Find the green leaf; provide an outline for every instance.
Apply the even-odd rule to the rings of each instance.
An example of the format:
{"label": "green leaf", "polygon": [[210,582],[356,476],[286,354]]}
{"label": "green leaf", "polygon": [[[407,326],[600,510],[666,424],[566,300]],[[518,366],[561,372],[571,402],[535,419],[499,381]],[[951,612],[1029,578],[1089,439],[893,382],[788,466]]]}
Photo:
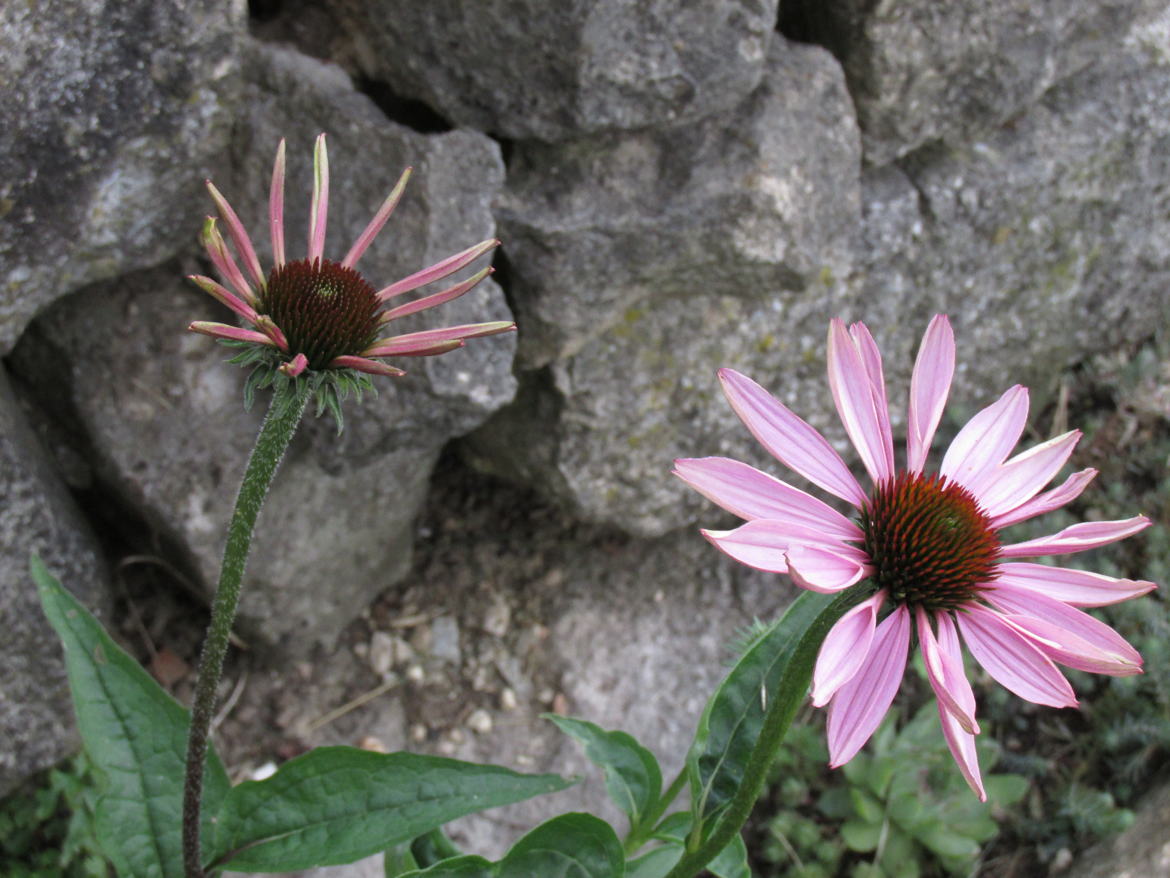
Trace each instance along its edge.
{"label": "green leaf", "polygon": [[641,823],[643,816],[656,805],[662,789],[662,776],[656,757],[627,733],[620,731],[606,731],[591,722],[575,718],[546,714],[545,718],[553,722],[562,731],[582,744],[587,758],[604,769],[607,790],[611,798],[630,819],[631,831],[635,831]]}
{"label": "green leaf", "polygon": [[441,828],[435,828],[429,832],[414,839],[410,845],[411,854],[418,864],[418,868],[424,868],[445,860],[460,857],[462,853],[448,838]]}
{"label": "green leaf", "polygon": [[749,647],[710,699],[701,718],[687,761],[691,786],[693,811],[705,822],[728,804],[743,781],[746,767],[762,727],[766,710],[774,699],[790,700],[793,712],[806,693],[818,649],[827,630],[850,605],[846,600],[839,603],[840,613],[825,613],[838,597],[805,591],[795,600],[781,619],[765,629]]}
{"label": "green leaf", "polygon": [[[62,642],[78,725],[88,756],[104,781],[96,807],[97,832],[104,850],[120,874],[144,878],[183,878],[180,834],[189,714],[131,657],[112,640],[98,621],[52,576],[38,556],[32,556],[30,567],[46,616]],[[203,838],[211,838],[213,817],[231,784],[218,757],[210,747],[203,790]]]}
{"label": "green leaf", "polygon": [[979,846],[976,842],[957,833],[942,823],[939,823],[915,829],[915,837],[917,841],[941,857],[967,860],[975,858],[979,852]]}
{"label": "green leaf", "polygon": [[555,818],[537,827],[518,841],[498,865],[496,876],[503,878],[623,878],[625,871],[625,859],[621,843],[611,826],[595,816],[582,813],[568,813]]}
{"label": "green leaf", "polygon": [[478,856],[464,856],[457,858],[443,861],[429,868],[418,871],[403,873],[399,878],[451,878],[493,878],[497,875],[496,868],[490,861]]}
{"label": "green leaf", "polygon": [[995,774],[984,779],[985,790],[989,801],[1004,807],[1014,804],[1022,799],[1026,794],[1029,788],[1029,783],[1026,777],[1015,774]]}
{"label": "green leaf", "polygon": [[680,859],[683,852],[683,846],[679,844],[668,844],[654,849],[642,856],[627,862],[626,867],[626,878],[663,878]]}
{"label": "green leaf", "polygon": [[850,791],[850,799],[857,816],[868,823],[881,823],[884,816],[884,805],[866,791],[858,787],[852,787]]}
{"label": "green leaf", "polygon": [[705,867],[718,878],[752,878],[751,871],[748,863],[746,847],[741,836],[737,834],[727,846]]}
{"label": "green leaf", "polygon": [[461,816],[564,789],[573,783],[556,775],[524,775],[505,768],[408,753],[381,754],[348,747],[321,747],[290,761],[266,780],[242,783],[229,791],[218,816],[219,833],[215,842],[218,866],[228,864],[233,871],[286,871],[349,863],[417,837]]}
{"label": "green leaf", "polygon": [[841,825],[841,835],[849,849],[858,852],[868,852],[876,849],[881,834],[881,824],[869,823],[859,820],[850,820]]}
{"label": "green leaf", "polygon": [[384,852],[383,861],[383,870],[384,878],[400,878],[405,874],[417,872],[420,866],[410,850],[409,845],[403,844],[394,846]]}

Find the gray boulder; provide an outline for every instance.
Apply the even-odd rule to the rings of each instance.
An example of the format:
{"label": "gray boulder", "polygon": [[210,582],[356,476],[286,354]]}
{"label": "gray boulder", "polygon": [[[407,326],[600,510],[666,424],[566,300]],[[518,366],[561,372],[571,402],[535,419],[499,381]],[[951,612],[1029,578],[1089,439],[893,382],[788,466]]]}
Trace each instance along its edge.
{"label": "gray boulder", "polygon": [[30,554],[38,553],[54,575],[89,608],[108,619],[111,601],[108,571],[94,537],[18,403],[5,371],[0,367],[0,599],[0,666],[3,670],[0,701],[0,796],[7,794],[23,778],[62,759],[78,745],[61,647],[42,611],[35,586],[29,574]]}
{"label": "gray boulder", "polygon": [[50,302],[85,285],[157,263],[186,248],[193,237],[189,206],[227,145],[233,120],[225,110],[238,86],[236,59],[237,35],[243,27],[243,4],[144,0],[114,3],[97,0],[51,0],[40,3],[0,3],[0,125],[6,134],[0,141],[0,354],[7,354],[30,319]]}
{"label": "gray boulder", "polygon": [[1062,0],[996,0],[979,3],[940,3],[935,0],[829,0],[823,3],[804,3],[798,15],[811,38],[831,47],[844,66],[862,130],[867,162],[880,166],[934,139],[958,145],[1014,119],[1056,83],[1116,51],[1132,22],[1167,7],[1165,0],[1113,0],[1071,4]]}
{"label": "gray boulder", "polygon": [[[244,373],[224,363],[229,350],[183,330],[191,319],[228,319],[226,311],[181,278],[202,266],[172,264],[100,286],[62,303],[34,325],[15,353],[16,368],[43,387],[64,387],[66,417],[84,438],[99,483],[160,532],[206,589],[215,584],[227,520],[266,398],[249,414],[240,407]],[[331,421],[307,421],[278,475],[258,527],[241,608],[240,628],[251,638],[289,653],[304,653],[318,640],[328,641],[377,594],[409,568],[412,522],[425,495],[430,469],[444,442],[473,428],[512,397],[512,336],[482,340],[434,361],[406,361],[408,378],[377,381],[379,396],[347,405],[347,431],[338,439]],[[427,138],[387,122],[343,77],[310,60],[257,46],[252,60],[251,123],[234,150],[242,187],[222,186],[260,246],[268,225],[261,220],[278,132],[289,137],[287,245],[290,258],[305,252],[298,238],[307,212],[312,136],[324,129],[330,136],[332,178],[328,253],[343,252],[366,224],[404,166],[414,164],[417,183],[358,267],[376,284],[388,282],[493,234],[488,202],[502,179],[498,153],[487,139],[464,131]],[[403,330],[507,317],[499,289],[487,281],[457,303],[403,322]],[[192,230],[208,205],[195,201],[187,206]]]}
{"label": "gray boulder", "polygon": [[679,0],[574,0],[552,3],[541,0],[446,0],[424,3],[407,0],[329,0],[350,40],[351,61],[369,78],[386,81],[400,94],[423,101],[454,122],[510,137],[554,141],[605,130],[638,128],[700,119],[739,101],[759,83],[776,18],[777,0],[721,0],[696,4]]}

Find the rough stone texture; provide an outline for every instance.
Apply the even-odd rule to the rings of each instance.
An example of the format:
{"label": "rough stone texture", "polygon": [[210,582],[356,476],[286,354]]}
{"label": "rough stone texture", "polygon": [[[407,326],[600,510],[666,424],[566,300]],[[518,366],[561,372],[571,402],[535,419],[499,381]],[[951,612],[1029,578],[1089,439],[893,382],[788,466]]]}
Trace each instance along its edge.
{"label": "rough stone texture", "polygon": [[[222,363],[228,351],[205,338],[182,331],[191,319],[225,319],[221,307],[183,282],[179,266],[171,265],[84,292],[39,320],[15,354],[16,365],[31,379],[66,388],[68,410],[61,413],[86,437],[98,480],[131,509],[137,510],[177,549],[205,588],[215,583],[226,524],[265,400],[250,414],[240,410],[242,371]],[[260,520],[239,622],[249,636],[290,653],[305,652],[317,638],[327,640],[409,567],[412,522],[424,497],[430,468],[446,440],[471,429],[512,396],[514,383],[509,370],[514,342],[507,336],[474,343],[435,362],[416,361],[407,379],[378,381],[379,397],[348,405],[348,428],[339,440],[330,421],[309,421],[282,467]],[[383,121],[370,103],[320,64],[285,53],[258,50],[254,64],[260,70],[251,125],[238,146],[240,177],[252,182],[247,193],[227,191],[248,227],[259,232],[277,131],[289,135],[288,242],[290,256],[304,251],[298,235],[308,206],[310,131],[329,131],[333,169],[329,253],[348,246],[373,213],[404,165],[414,163],[418,182],[359,267],[373,280],[397,278],[493,233],[487,204],[501,177],[498,153],[484,138],[462,131],[429,139]],[[445,324],[507,317],[498,289],[487,283],[441,312]],[[275,84],[284,98],[266,104],[262,96]],[[435,325],[434,312],[403,326]],[[192,203],[192,226],[206,204]]]}
{"label": "rough stone texture", "polygon": [[[722,287],[693,267],[673,266],[652,302],[639,275],[691,254],[687,237],[640,260],[641,240],[664,241],[681,226],[673,217],[609,235],[578,219],[604,197],[575,202],[561,193],[588,190],[588,184],[545,164],[546,199],[517,202],[512,180],[500,216],[512,266],[514,300],[525,331],[521,351],[529,365],[552,361],[547,369],[529,374],[517,403],[491,420],[468,447],[471,461],[536,485],[578,514],[644,534],[656,534],[694,519],[704,505],[666,475],[671,458],[716,453],[742,456],[752,443],[717,393],[714,369],[726,365],[750,374],[835,440],[842,437],[824,384],[824,330],[831,315],[863,318],[882,344],[897,427],[916,346],[932,312],[950,312],[958,330],[959,360],[953,411],[972,411],[1015,382],[1031,384],[1040,404],[1057,371],[1082,356],[1140,336],[1167,314],[1170,261],[1169,73],[1163,31],[1145,27],[1131,35],[1125,52],[1062,83],[1016,122],[961,150],[923,149],[896,165],[864,174],[862,240],[852,272],[816,274],[813,247],[804,265],[805,288],[785,293],[776,269],[770,282],[747,283],[724,254],[735,232],[699,241],[717,255],[709,265],[725,272]],[[852,198],[847,177],[844,196],[830,187],[822,196],[837,205]],[[792,247],[778,239],[787,259],[803,251],[804,235]],[[541,237],[518,217],[541,216]],[[590,337],[581,329],[590,317],[603,331]],[[823,142],[810,122],[805,134],[813,145]],[[625,185],[636,188],[639,177],[626,168]]]}
{"label": "rough stone texture", "polygon": [[330,0],[351,40],[352,61],[367,77],[388,82],[397,92],[426,102],[452,121],[509,137],[559,140],[601,130],[628,129],[699,119],[738,101],[758,84],[776,18],[777,0],[721,0],[697,3],[680,0],[461,0],[421,3],[409,0]]}
{"label": "rough stone texture", "polygon": [[30,554],[36,551],[62,583],[90,608],[108,617],[110,599],[108,573],[95,540],[17,402],[4,370],[0,367],[0,511],[0,632],[0,742],[0,797],[26,776],[50,765],[67,755],[77,742],[60,643],[45,618],[28,569]]}
{"label": "rough stone texture", "polygon": [[237,86],[235,45],[245,12],[244,1],[181,0],[51,0],[37,3],[13,2],[0,5],[0,172],[0,353],[8,353],[29,320],[50,302],[89,283],[162,261],[188,245],[192,237],[188,204],[228,143],[232,119],[226,110]]}
{"label": "rough stone texture", "polygon": [[1170,824],[1170,785],[1161,785],[1140,802],[1135,809],[1136,818],[1133,825],[1122,833],[1098,844],[1081,855],[1063,875],[1067,878],[1170,878],[1170,840],[1167,836],[1167,828]]}
{"label": "rough stone texture", "polygon": [[1111,0],[1089,3],[1069,3],[1062,0],[997,0],[980,3],[940,3],[935,0],[833,0],[798,4],[802,10],[788,15],[803,19],[811,37],[831,47],[843,63],[862,129],[867,162],[881,165],[933,139],[961,144],[1014,118],[1060,80],[1115,52],[1133,21],[1166,7],[1166,0]]}

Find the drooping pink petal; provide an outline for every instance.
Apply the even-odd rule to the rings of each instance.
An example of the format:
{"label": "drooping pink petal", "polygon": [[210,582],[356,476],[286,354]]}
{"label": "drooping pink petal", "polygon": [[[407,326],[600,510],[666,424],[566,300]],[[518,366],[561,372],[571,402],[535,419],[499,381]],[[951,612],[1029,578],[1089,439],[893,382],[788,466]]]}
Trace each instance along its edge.
{"label": "drooping pink petal", "polygon": [[907,437],[907,471],[921,473],[948,397],[955,364],[955,346],[953,332],[947,316],[939,314],[933,318],[925,333],[916,359],[911,382],[908,410]]}
{"label": "drooping pink petal", "polygon": [[188,330],[214,337],[240,341],[244,341],[267,345],[276,347],[274,341],[263,333],[238,327],[212,322],[196,321],[189,324]]}
{"label": "drooping pink petal", "polygon": [[461,325],[417,332],[378,340],[362,352],[362,356],[370,357],[413,354],[417,354],[434,346],[450,342],[492,335],[514,330],[516,325],[510,321],[495,321],[485,323]]}
{"label": "drooping pink petal", "polygon": [[975,736],[965,731],[957,719],[939,701],[938,708],[943,733],[949,749],[963,777],[981,802],[985,802],[987,798],[982,781],[975,744]]}
{"label": "drooping pink petal", "polygon": [[821,529],[826,535],[842,540],[862,540],[864,535],[858,526],[822,501],[797,488],[739,461],[723,457],[675,460],[674,474],[704,496],[736,515],[747,520],[762,518],[789,521]]}
{"label": "drooping pink petal", "polygon": [[883,437],[890,437],[888,441],[883,440],[883,453],[887,460],[891,474],[895,471],[895,467],[892,436],[882,360],[878,347],[867,327],[858,321],[850,326],[849,333],[861,356],[862,361],[870,380],[870,387],[874,401],[874,407],[879,423],[879,430]]}
{"label": "drooping pink petal", "polygon": [[967,604],[957,615],[958,623],[971,654],[994,679],[1010,691],[1031,702],[1053,707],[1069,707],[1077,705],[1077,699],[1068,681],[1052,662],[1033,642],[999,614],[976,604]]}
{"label": "drooping pink petal", "polygon": [[850,610],[831,628],[821,645],[815,665],[812,690],[812,702],[815,707],[823,707],[841,687],[855,675],[864,663],[869,651],[876,625],[877,613],[887,596],[885,590],[880,591]]}
{"label": "drooping pink petal", "polygon": [[992,516],[991,525],[994,529],[1001,529],[1062,507],[1078,497],[1098,473],[1093,467],[1072,474],[1059,486],[1036,496],[1014,508],[996,516]]}
{"label": "drooping pink petal", "polygon": [[1000,466],[988,472],[975,482],[966,485],[976,497],[987,515],[995,516],[1016,508],[1033,497],[1052,480],[1068,459],[1082,435],[1080,430],[1074,430],[1041,443],[1010,459]]}
{"label": "drooping pink petal", "polygon": [[731,369],[723,368],[718,373],[724,393],[733,409],[752,434],[771,454],[810,481],[859,508],[868,498],[840,456],[820,433],[796,415],[751,379]]}
{"label": "drooping pink petal", "polygon": [[256,328],[270,338],[275,346],[283,352],[288,353],[289,349],[287,339],[284,333],[268,315],[260,315],[255,322]]}
{"label": "drooping pink petal", "polygon": [[240,270],[216,227],[216,218],[207,217],[201,230],[200,240],[221,278],[234,287],[239,296],[254,308],[257,303],[257,293],[251,287]]}
{"label": "drooping pink petal", "polygon": [[364,231],[359,236],[341,263],[345,267],[353,267],[364,253],[390,217],[402,196],[413,169],[408,166],[403,172],[396,184]]}
{"label": "drooping pink petal", "polygon": [[[931,625],[931,616],[920,606],[916,613],[917,631],[929,681],[940,704],[955,718],[962,730],[969,734],[978,734],[979,728],[975,718],[975,699],[963,668],[961,651],[948,614],[944,612],[936,615],[941,635],[937,640]],[[939,641],[946,641],[947,649],[943,648]]]}
{"label": "drooping pink petal", "polygon": [[255,309],[212,279],[204,276],[196,275],[189,275],[188,279],[246,320],[254,324],[259,317]]}
{"label": "drooping pink petal", "polygon": [[329,192],[329,169],[325,134],[321,132],[316,139],[314,151],[314,178],[310,210],[310,215],[307,258],[310,263],[322,258],[323,254],[326,232]]}
{"label": "drooping pink petal", "polygon": [[788,563],[785,559],[785,554],[795,543],[808,543],[832,548],[843,554],[851,560],[864,559],[864,554],[856,547],[849,546],[834,539],[818,529],[790,522],[767,519],[756,519],[731,530],[721,531],[702,529],[701,533],[719,549],[740,562],[765,571],[783,573],[788,572]]}
{"label": "drooping pink petal", "polygon": [[841,320],[834,317],[829,328],[827,364],[829,385],[839,416],[871,479],[876,483],[887,481],[893,475],[892,442],[888,429],[883,432],[881,419],[876,408],[873,381],[857,345]]}
{"label": "drooping pink petal", "polygon": [[829,547],[813,544],[793,544],[785,553],[788,571],[795,584],[808,590],[821,593],[836,593],[848,588],[874,572],[863,555],[859,559],[857,547],[845,544]]}
{"label": "drooping pink petal", "polygon": [[343,355],[335,358],[328,364],[330,368],[351,368],[366,373],[394,377],[404,376],[406,372],[398,368],[378,361],[351,355]]}
{"label": "drooping pink petal", "polygon": [[907,608],[900,605],[878,625],[863,667],[837,691],[829,706],[827,732],[830,755],[830,766],[836,768],[852,759],[877,728],[896,694],[904,673],[909,643],[910,620]]}
{"label": "drooping pink petal", "polygon": [[467,279],[444,290],[385,311],[380,314],[378,320],[379,324],[384,324],[407,315],[415,313],[444,304],[461,296],[473,288],[481,281],[493,273],[495,269],[489,266]]}
{"label": "drooping pink petal", "polygon": [[274,264],[274,268],[281,268],[285,263],[284,216],[283,196],[285,173],[285,141],[282,137],[279,143],[274,164],[269,201],[269,222]]}
{"label": "drooping pink petal", "polygon": [[999,565],[995,586],[1006,585],[1036,593],[1073,606],[1086,607],[1105,606],[1137,597],[1158,588],[1153,582],[1109,577],[1098,573],[1069,568],[1060,568],[1036,563],[1022,562],[1007,562]]}
{"label": "drooping pink petal", "polygon": [[1006,558],[1017,557],[1034,557],[1075,553],[1099,547],[1126,538],[1143,530],[1151,524],[1150,520],[1143,515],[1124,520],[1084,522],[1069,526],[1054,534],[1019,543],[1001,546],[1001,556]]}
{"label": "drooping pink petal", "polygon": [[940,474],[965,486],[978,479],[986,472],[1002,463],[1018,442],[1026,422],[1029,398],[1027,389],[1019,384],[1009,389],[994,403],[976,414],[958,433],[945,454],[940,469]]}
{"label": "drooping pink petal", "polygon": [[461,269],[500,244],[496,238],[484,241],[411,275],[384,288],[377,293],[378,298],[383,301],[445,277]]}
{"label": "drooping pink petal", "polygon": [[263,290],[265,286],[265,277],[258,258],[248,235],[238,216],[228,202],[211,181],[207,179],[206,186],[220,215],[228,228],[229,234],[238,253],[254,289]]}
{"label": "drooping pink petal", "polygon": [[1141,673],[1142,659],[1139,653],[1114,629],[1084,612],[1052,598],[996,581],[996,588],[986,594],[988,601],[1008,615],[1010,621],[1034,637],[1040,649],[1055,661],[1080,670],[1116,676],[1125,676]]}
{"label": "drooping pink petal", "polygon": [[279,371],[289,377],[295,378],[305,371],[308,365],[308,358],[302,353],[298,353],[292,360],[285,363],[279,367]]}

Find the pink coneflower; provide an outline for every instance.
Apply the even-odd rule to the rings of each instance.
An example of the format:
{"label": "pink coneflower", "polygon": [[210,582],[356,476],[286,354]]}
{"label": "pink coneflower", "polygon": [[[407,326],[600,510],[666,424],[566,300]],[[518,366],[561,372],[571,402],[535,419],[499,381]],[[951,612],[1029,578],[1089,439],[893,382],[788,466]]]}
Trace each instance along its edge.
{"label": "pink coneflower", "polygon": [[1097,473],[1091,468],[1073,474],[1059,487],[1040,493],[1067,461],[1081,434],[1073,430],[1009,458],[1025,427],[1029,392],[1019,384],[973,417],[955,437],[935,474],[923,468],[950,389],[956,352],[948,318],[939,314],[928,326],[914,368],[909,395],[906,464],[900,470],[895,464],[880,352],[866,326],[833,320],[828,335],[828,378],[836,408],[874,486],[866,492],[831,445],[813,428],[753,381],[729,368],[719,372],[723,390],[736,414],[768,452],[805,478],[855,507],[853,520],[809,494],[744,463],[721,457],[677,460],[674,472],[693,488],[748,523],[729,531],[703,531],[706,537],[729,556],[757,569],[788,574],[801,587],[821,593],[839,592],[861,583],[868,596],[840,619],[825,638],[814,669],[813,705],[829,705],[828,741],[833,768],[848,762],[868,740],[891,704],[902,678],[913,633],[917,634],[947,743],[962,773],[981,800],[985,799],[975,748],[975,699],[963,667],[959,634],[978,663],[1005,688],[1034,703],[1056,707],[1076,706],[1073,690],[1054,662],[1085,671],[1119,676],[1141,673],[1141,656],[1111,628],[1078,609],[1119,602],[1149,592],[1155,584],[1018,560],[1085,551],[1128,537],[1151,524],[1145,517],[1074,524],[1052,535],[1017,543],[1001,542],[1002,529],[1061,507],[1077,497]]}
{"label": "pink coneflower", "polygon": [[233,256],[216,226],[216,219],[208,216],[200,239],[217,271],[232,290],[203,275],[190,279],[241,317],[253,329],[203,321],[191,323],[188,329],[247,347],[247,352],[236,360],[295,378],[306,371],[353,374],[349,371],[399,377],[404,371],[381,361],[380,357],[437,355],[461,346],[466,339],[514,330],[514,322],[498,321],[449,327],[384,337],[385,326],[395,319],[440,305],[463,295],[492,272],[490,266],[442,291],[384,310],[387,301],[463,269],[500,243],[489,239],[379,290],[353,268],[397,206],[412,170],[408,168],[340,263],[323,257],[330,181],[324,133],[316,138],[307,255],[301,260],[285,261],[283,196],[286,143],[278,145],[271,186],[268,212],[274,265],[266,276],[247,233],[232,207],[209,180],[207,186],[237,254]]}

